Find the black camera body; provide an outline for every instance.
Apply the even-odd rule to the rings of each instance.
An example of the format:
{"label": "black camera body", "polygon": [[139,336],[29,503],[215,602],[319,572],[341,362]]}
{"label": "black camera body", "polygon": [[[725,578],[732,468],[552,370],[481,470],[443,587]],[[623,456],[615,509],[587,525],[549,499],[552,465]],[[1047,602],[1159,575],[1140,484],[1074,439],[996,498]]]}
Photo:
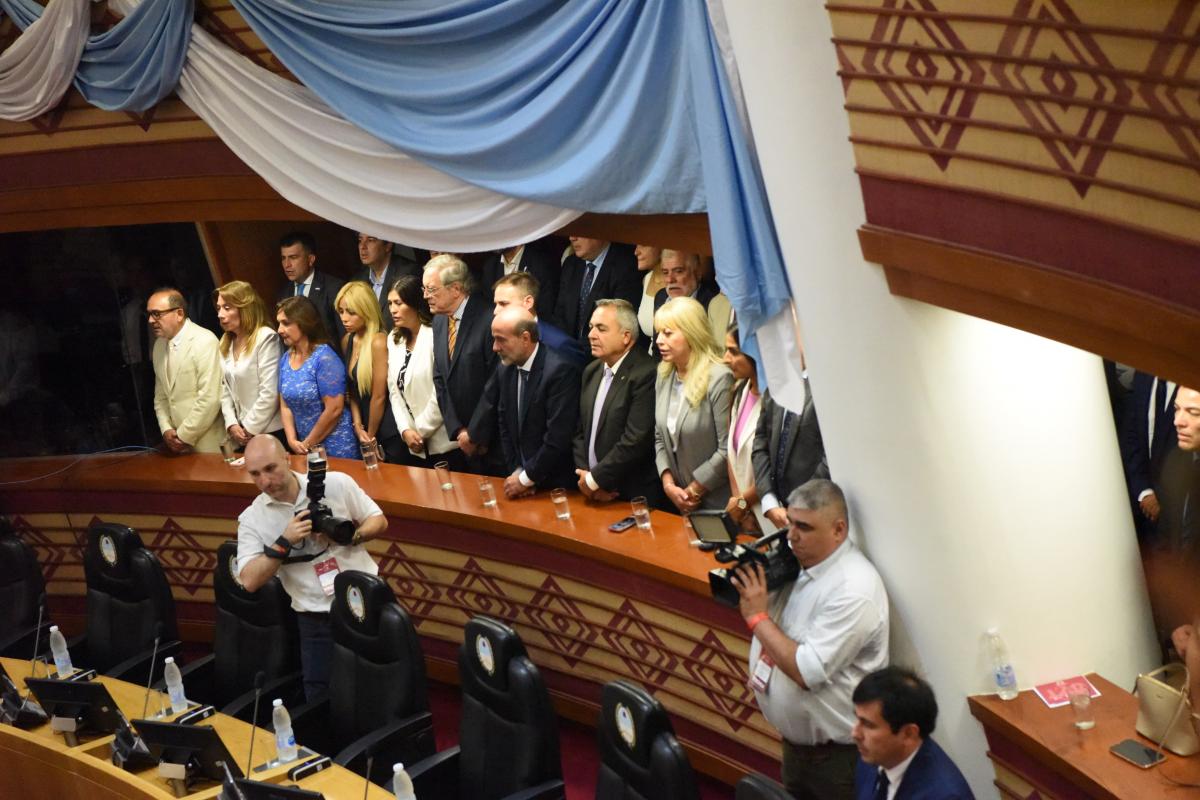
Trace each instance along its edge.
{"label": "black camera body", "polygon": [[786,584],[796,580],[800,572],[800,566],[787,541],[787,530],[782,530],[763,536],[749,545],[732,544],[717,551],[716,558],[723,563],[737,562],[730,567],[713,569],[709,573],[710,590],[714,599],[721,604],[734,608],[738,608],[740,595],[730,578],[734,570],[744,565],[761,564],[764,568],[768,591],[774,591]]}
{"label": "black camera body", "polygon": [[351,545],[357,527],[352,521],[335,516],[325,502],[325,484],[327,469],[327,461],[314,452],[310,452],[308,458],[307,487],[306,492],[309,502],[307,508],[313,531],[323,534],[338,545]]}

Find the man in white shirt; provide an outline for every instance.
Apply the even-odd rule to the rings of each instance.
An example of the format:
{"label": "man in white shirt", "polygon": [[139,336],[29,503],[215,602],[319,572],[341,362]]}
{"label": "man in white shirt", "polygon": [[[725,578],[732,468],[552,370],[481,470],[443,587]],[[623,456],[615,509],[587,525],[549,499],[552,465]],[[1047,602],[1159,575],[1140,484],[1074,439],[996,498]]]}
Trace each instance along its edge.
{"label": "man in white shirt", "polygon": [[752,634],[749,664],[752,687],[764,716],[783,736],[782,778],[794,797],[816,800],[853,800],[856,752],[851,733],[855,720],[851,693],[864,676],[887,665],[889,640],[888,601],[880,576],[863,554],[848,539],[848,512],[842,491],[834,482],[816,478],[796,488],[788,499],[788,543],[802,569],[796,581],[768,596],[762,565],[739,568],[732,579],[741,596],[740,609]]}
{"label": "man in white shirt", "polygon": [[173,453],[218,452],[225,433],[221,418],[220,393],[222,374],[218,341],[211,332],[188,320],[182,294],[177,289],[167,288],[153,293],[147,301],[146,313],[150,328],[156,338],[152,348],[152,361],[155,377],[154,407],[165,446]]}
{"label": "man in white shirt", "polygon": [[298,615],[302,668],[306,697],[311,700],[327,688],[332,652],[329,617],[336,574],[346,569],[378,574],[378,567],[362,544],[386,531],[387,522],[379,507],[347,474],[331,472],[326,473],[325,502],[333,516],[350,520],[357,526],[350,545],[338,545],[319,532],[314,532],[308,509],[308,475],[292,472],[281,443],[271,434],[256,435],[245,450],[245,468],[261,493],[238,518],[238,578],[247,591],[254,592],[277,574]]}

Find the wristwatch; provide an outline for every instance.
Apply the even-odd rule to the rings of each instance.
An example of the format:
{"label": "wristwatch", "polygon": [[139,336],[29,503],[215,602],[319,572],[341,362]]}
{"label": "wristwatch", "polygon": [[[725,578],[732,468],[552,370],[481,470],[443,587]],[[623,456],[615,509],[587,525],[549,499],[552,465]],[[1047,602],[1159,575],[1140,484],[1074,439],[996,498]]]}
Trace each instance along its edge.
{"label": "wristwatch", "polygon": [[736,506],[739,510],[744,511],[748,508],[748,504],[744,497],[738,497],[736,501]]}

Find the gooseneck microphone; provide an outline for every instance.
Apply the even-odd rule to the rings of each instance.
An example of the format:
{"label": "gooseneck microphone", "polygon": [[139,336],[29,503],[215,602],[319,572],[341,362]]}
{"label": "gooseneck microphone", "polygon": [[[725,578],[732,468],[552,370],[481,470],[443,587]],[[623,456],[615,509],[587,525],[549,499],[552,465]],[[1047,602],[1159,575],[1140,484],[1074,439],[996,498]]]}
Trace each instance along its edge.
{"label": "gooseneck microphone", "polygon": [[257,728],[257,717],[260,698],[265,682],[265,672],[260,670],[255,674],[254,681],[255,694],[253,708],[251,723],[252,728],[250,739],[250,743],[247,760],[247,766],[244,774],[248,779],[251,775],[252,757],[255,739],[255,735]]}
{"label": "gooseneck microphone", "polygon": [[[31,661],[31,676],[36,677],[35,671],[39,653],[40,641],[40,633],[46,605],[47,594],[43,591],[37,599],[38,611],[37,626],[35,632],[35,639],[33,653]],[[48,666],[45,673],[48,677]]]}
{"label": "gooseneck microphone", "polygon": [[145,719],[148,706],[155,667],[157,652],[163,632],[163,626],[162,622],[156,622],[154,629],[154,640],[149,673],[141,717]]}

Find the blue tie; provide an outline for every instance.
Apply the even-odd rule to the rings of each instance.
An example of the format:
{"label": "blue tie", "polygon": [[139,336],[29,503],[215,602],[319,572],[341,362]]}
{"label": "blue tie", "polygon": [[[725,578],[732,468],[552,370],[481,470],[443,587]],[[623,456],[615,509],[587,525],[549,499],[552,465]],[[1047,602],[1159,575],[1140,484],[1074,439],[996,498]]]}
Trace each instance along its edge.
{"label": "blue tie", "polygon": [[589,296],[595,277],[596,265],[589,260],[586,264],[586,270],[582,282],[577,314],[578,320],[578,329],[577,333],[580,337],[586,332],[590,319],[585,316],[588,294]]}
{"label": "blue tie", "polygon": [[305,291],[305,284],[302,282],[296,282],[295,286],[296,296],[302,297],[306,296]]}

